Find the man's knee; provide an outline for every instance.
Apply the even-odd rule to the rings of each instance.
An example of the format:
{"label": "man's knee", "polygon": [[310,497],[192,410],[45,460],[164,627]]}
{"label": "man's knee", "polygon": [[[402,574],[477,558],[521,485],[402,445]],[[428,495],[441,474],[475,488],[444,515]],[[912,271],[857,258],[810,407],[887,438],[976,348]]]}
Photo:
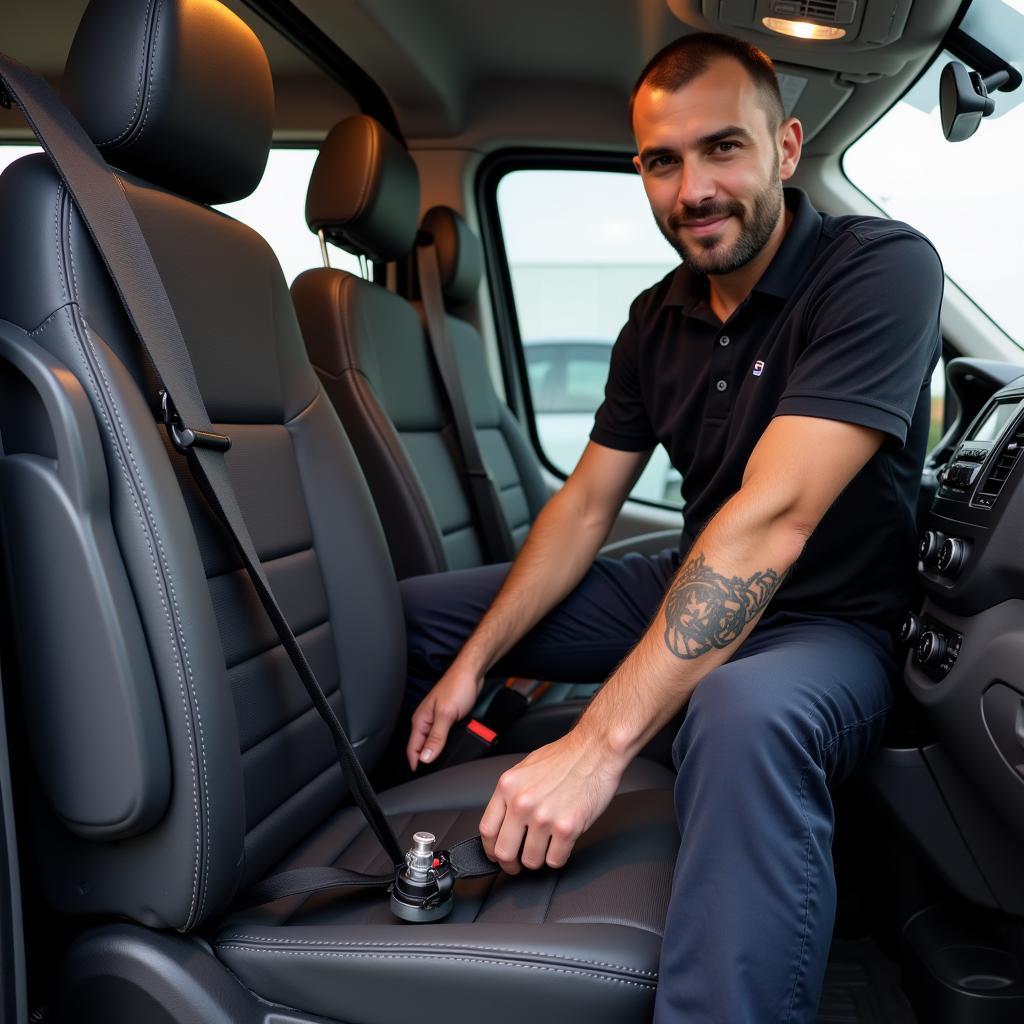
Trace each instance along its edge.
{"label": "man's knee", "polygon": [[678,769],[688,752],[701,748],[701,757],[718,759],[732,771],[740,771],[745,761],[755,765],[767,758],[804,756],[809,741],[806,718],[792,687],[775,685],[772,679],[741,660],[727,663],[710,672],[698,685],[690,699],[686,714],[673,746],[673,759]]}

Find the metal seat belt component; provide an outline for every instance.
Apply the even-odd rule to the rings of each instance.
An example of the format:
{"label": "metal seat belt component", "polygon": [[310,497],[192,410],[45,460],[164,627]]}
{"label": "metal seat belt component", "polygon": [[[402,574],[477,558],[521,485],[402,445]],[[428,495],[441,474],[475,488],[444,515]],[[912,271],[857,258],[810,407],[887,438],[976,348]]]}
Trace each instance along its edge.
{"label": "metal seat belt component", "polygon": [[[242,909],[297,895],[307,895],[352,887],[389,889],[392,899],[392,909],[405,920],[421,922],[425,919],[416,912],[436,899],[440,903],[443,899],[439,884],[437,898],[431,890],[432,883],[419,888],[399,883],[402,876],[410,870],[409,860],[421,857],[424,844],[432,848],[434,840],[432,836],[429,844],[420,843],[406,854],[406,862],[395,872],[373,875],[332,867],[309,867],[286,870],[262,880],[241,893],[234,903],[235,908]],[[459,842],[446,851],[433,852],[430,866],[435,872],[445,864],[445,869],[454,880],[492,875],[498,873],[499,867],[485,856],[480,840],[477,836]],[[417,869],[422,873],[412,881],[423,882],[424,865],[417,860]],[[446,901],[447,910],[451,910],[451,902]],[[442,913],[430,920],[441,919]],[[435,868],[434,859],[440,861]]]}
{"label": "metal seat belt component", "polygon": [[447,326],[436,246],[431,235],[420,231],[416,243],[416,257],[420,292],[426,323],[429,345],[441,382],[445,400],[452,418],[460,456],[467,475],[471,505],[480,527],[489,560],[497,563],[514,560],[516,552],[495,484],[484,464],[463,389]]}
{"label": "metal seat belt component", "polygon": [[212,429],[184,338],[152,255],[121,184],[85,132],[43,79],[7,56],[0,53],[0,103],[8,107],[13,98],[69,191],[119,294],[127,316],[162,386],[163,417],[175,446],[186,454],[189,467],[211,508],[228,530],[260,599],[314,706],[330,728],[344,777],[348,779],[355,800],[398,873],[406,868],[405,858],[355,752],[272,593],[246,527],[223,458],[231,441]]}

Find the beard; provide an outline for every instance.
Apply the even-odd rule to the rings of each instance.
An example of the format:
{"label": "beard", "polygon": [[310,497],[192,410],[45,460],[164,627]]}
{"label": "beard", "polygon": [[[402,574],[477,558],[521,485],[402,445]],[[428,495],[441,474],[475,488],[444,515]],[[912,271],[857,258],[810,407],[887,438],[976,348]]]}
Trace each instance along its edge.
{"label": "beard", "polygon": [[[665,223],[656,217],[656,222],[666,240],[678,253],[688,268],[701,275],[724,275],[736,270],[750,262],[767,244],[778,222],[783,204],[783,190],[777,169],[769,184],[754,196],[749,209],[737,200],[720,203],[709,203],[693,208],[686,207],[669,215]],[[739,220],[740,230],[739,236],[731,246],[723,247],[720,238],[713,235],[684,241],[678,231],[689,222],[724,216],[734,216]]]}

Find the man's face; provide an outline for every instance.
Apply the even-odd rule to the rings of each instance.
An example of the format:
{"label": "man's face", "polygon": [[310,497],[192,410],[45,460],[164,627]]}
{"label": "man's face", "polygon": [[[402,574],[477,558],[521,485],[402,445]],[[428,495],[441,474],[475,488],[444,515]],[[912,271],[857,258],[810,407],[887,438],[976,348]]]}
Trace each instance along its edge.
{"label": "man's face", "polygon": [[772,131],[756,86],[740,63],[728,57],[714,60],[705,72],[676,92],[643,86],[636,96],[632,120],[639,153],[634,162],[641,175],[658,227],[690,268],[703,274],[724,275],[750,262],[768,242],[783,212],[782,182],[792,175],[796,159],[780,160],[780,143],[792,121]]}

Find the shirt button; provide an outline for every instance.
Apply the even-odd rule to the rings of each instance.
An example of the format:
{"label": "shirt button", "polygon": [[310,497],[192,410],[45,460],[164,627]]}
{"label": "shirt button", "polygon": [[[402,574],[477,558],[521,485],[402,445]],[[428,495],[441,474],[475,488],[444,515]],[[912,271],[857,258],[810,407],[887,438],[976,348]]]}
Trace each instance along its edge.
{"label": "shirt button", "polygon": [[716,387],[719,392],[723,392],[727,390],[728,386],[727,382],[723,379],[719,379],[716,384]]}
{"label": "shirt button", "polygon": [[723,336],[719,338],[719,342],[720,346],[725,347],[730,344],[730,338],[727,336]]}

